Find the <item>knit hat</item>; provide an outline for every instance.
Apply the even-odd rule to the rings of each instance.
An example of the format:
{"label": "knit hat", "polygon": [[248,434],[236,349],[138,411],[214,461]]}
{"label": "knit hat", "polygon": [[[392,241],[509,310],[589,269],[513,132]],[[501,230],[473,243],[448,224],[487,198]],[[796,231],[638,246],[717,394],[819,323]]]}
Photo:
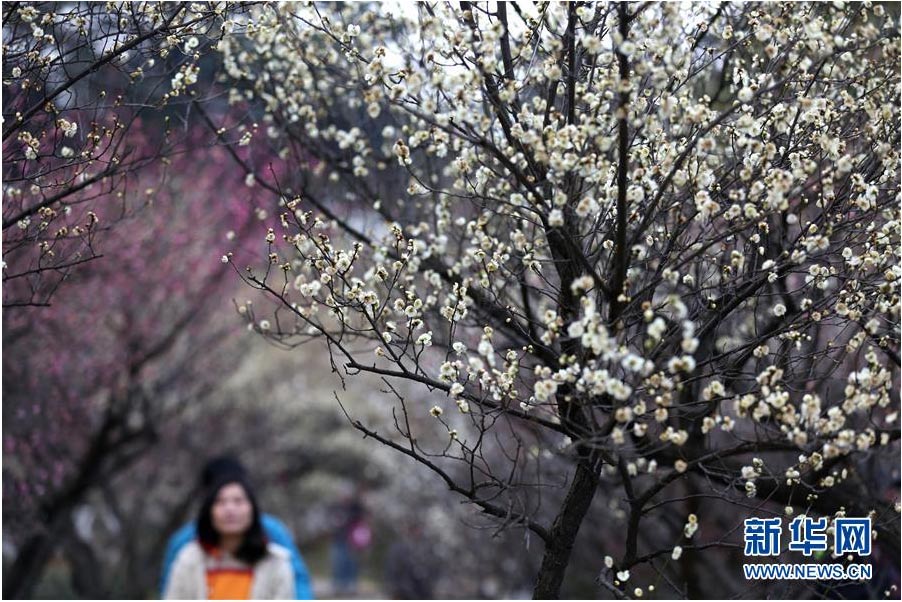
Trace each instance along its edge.
{"label": "knit hat", "polygon": [[236,478],[242,480],[246,480],[247,476],[247,472],[245,468],[237,458],[229,455],[224,455],[210,459],[203,468],[201,475],[201,483],[204,489],[208,489],[214,485],[230,478]]}

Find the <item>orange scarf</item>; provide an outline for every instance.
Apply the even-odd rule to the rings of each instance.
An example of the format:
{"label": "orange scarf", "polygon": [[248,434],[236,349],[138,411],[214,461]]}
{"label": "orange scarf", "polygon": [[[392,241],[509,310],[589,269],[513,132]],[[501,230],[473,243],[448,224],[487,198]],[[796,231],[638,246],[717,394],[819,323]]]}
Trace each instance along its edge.
{"label": "orange scarf", "polygon": [[248,600],[250,597],[253,574],[252,569],[207,569],[206,576],[208,599],[213,600]]}
{"label": "orange scarf", "polygon": [[209,560],[206,569],[206,579],[208,599],[213,600],[250,600],[253,577],[253,568],[212,546],[203,546]]}

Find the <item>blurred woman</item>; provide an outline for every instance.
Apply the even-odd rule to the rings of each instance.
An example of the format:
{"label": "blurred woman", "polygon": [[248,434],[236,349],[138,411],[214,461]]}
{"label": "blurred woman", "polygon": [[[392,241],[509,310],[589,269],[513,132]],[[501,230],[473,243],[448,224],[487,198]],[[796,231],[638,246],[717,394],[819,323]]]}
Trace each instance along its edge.
{"label": "blurred woman", "polygon": [[168,599],[293,599],[295,595],[293,574],[288,550],[268,541],[264,533],[257,502],[252,490],[243,477],[233,475],[224,478],[213,485],[200,510],[197,522],[197,538],[182,549],[175,558],[164,596]]}

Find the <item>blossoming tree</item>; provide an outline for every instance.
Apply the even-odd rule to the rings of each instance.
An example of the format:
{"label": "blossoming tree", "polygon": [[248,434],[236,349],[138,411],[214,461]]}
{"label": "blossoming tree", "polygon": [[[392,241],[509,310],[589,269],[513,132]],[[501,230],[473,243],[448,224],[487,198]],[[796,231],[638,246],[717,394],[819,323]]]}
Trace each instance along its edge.
{"label": "blossoming tree", "polygon": [[[698,562],[714,566],[734,557],[745,516],[872,516],[875,536],[898,559],[898,500],[885,494],[887,462],[898,456],[899,298],[898,28],[880,4],[538,3],[422,3],[415,11],[318,4],[256,5],[248,19],[229,20],[219,48],[235,102],[250,102],[266,129],[248,143],[275,150],[297,173],[256,182],[282,197],[283,211],[268,234],[266,268],[230,259],[249,285],[267,292],[278,304],[275,319],[247,306],[239,309],[262,334],[288,346],[315,339],[329,349],[336,371],[380,376],[397,402],[394,432],[380,431],[349,416],[360,431],[431,469],[453,491],[508,528],[523,527],[545,545],[535,596],[558,596],[581,524],[601,512],[607,558],[598,560],[598,583],[617,595],[642,595],[656,585],[689,595],[699,592]],[[419,439],[415,419],[428,413],[448,429],[444,442]]]}
{"label": "blossoming tree", "polygon": [[[113,226],[123,214],[109,213],[99,222],[96,205],[110,198],[119,200],[124,211],[124,197],[133,197],[138,177],[148,168],[163,176],[156,166],[185,152],[182,136],[187,107],[197,98],[198,64],[221,25],[222,14],[240,14],[240,5],[188,3],[66,3],[18,2],[3,5],[3,268],[3,307],[48,306],[56,290],[73,271],[103,254],[97,243],[98,233]],[[146,188],[159,188],[161,182],[142,180]]]}

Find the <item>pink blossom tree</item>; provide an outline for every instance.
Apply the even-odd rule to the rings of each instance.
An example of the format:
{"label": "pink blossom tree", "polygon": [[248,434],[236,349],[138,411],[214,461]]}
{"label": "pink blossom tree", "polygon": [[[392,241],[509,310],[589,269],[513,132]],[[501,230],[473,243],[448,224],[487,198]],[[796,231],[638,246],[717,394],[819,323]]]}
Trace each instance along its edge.
{"label": "pink blossom tree", "polygon": [[143,189],[93,205],[98,221],[117,219],[116,227],[99,234],[95,243],[105,256],[71,274],[68,285],[56,293],[53,306],[22,308],[4,315],[4,465],[4,518],[19,552],[4,585],[4,594],[19,597],[30,592],[61,534],[71,528],[72,512],[88,494],[126,469],[159,440],[161,429],[171,428],[186,407],[202,403],[220,388],[225,375],[238,364],[242,338],[235,336],[236,325],[227,293],[234,285],[229,268],[212,250],[226,244],[239,251],[263,237],[252,190],[245,187],[243,174],[231,169],[222,148],[199,145],[191,150],[208,158],[202,168],[171,172],[164,180],[153,170],[136,183],[154,182],[152,195]]}

